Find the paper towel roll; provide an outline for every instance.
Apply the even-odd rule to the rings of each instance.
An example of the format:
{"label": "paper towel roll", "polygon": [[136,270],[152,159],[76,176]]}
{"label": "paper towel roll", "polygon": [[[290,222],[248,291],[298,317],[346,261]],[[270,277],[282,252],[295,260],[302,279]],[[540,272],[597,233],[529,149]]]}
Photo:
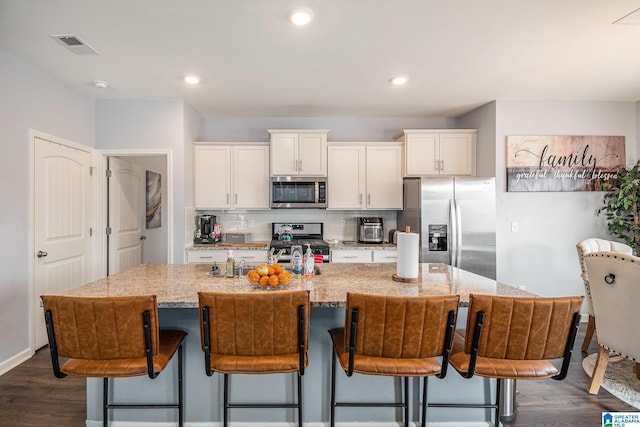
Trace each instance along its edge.
{"label": "paper towel roll", "polygon": [[415,233],[397,232],[397,276],[401,278],[410,279],[414,279],[418,278],[419,272],[419,234]]}

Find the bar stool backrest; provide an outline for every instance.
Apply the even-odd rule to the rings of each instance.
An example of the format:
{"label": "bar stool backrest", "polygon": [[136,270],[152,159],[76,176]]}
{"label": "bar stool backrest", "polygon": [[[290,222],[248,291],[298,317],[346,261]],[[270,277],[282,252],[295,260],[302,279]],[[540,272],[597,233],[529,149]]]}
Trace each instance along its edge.
{"label": "bar stool backrest", "polygon": [[[391,358],[425,358],[441,356],[443,352],[449,311],[457,314],[459,296],[423,297],[395,297],[369,294],[347,293],[345,340],[345,348],[349,348],[351,339],[351,325],[354,320],[357,324],[355,355]],[[357,319],[353,319],[355,308]]]}
{"label": "bar stool backrest", "polygon": [[149,325],[148,332],[151,337],[152,355],[158,355],[159,328],[156,295],[143,296],[94,298],[63,296],[42,296],[45,314],[50,311],[54,330],[58,356],[79,359],[102,360],[146,358],[145,345],[144,313],[148,313]]}
{"label": "bar stool backrest", "polygon": [[[211,354],[241,356],[272,356],[298,353],[298,307],[304,307],[305,318],[303,336],[308,337],[309,303],[309,291],[275,291],[258,293],[199,293],[200,315],[202,325],[203,307],[208,307],[211,338]],[[201,327],[201,342],[203,351],[205,351],[204,331]],[[308,350],[308,340],[305,339],[305,351]]]}
{"label": "bar stool backrest", "polygon": [[[517,298],[486,295],[470,295],[467,323],[467,331],[473,331],[479,312],[484,312],[484,323],[478,349],[478,356],[498,359],[521,360],[533,360],[554,359],[564,357],[568,338],[571,331],[572,319],[581,309],[582,297],[529,298]],[[465,353],[472,353],[474,333],[466,333],[465,338]]]}

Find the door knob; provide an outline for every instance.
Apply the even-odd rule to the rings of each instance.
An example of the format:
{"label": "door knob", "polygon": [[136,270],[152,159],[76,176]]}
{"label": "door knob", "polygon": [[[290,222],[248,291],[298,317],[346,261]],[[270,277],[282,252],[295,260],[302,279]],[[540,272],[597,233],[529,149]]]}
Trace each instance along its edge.
{"label": "door knob", "polygon": [[37,253],[37,257],[39,258],[46,257],[48,255],[47,252],[43,251],[38,251]]}
{"label": "door knob", "polygon": [[141,235],[140,240],[146,240],[147,238],[147,236],[143,235]]}

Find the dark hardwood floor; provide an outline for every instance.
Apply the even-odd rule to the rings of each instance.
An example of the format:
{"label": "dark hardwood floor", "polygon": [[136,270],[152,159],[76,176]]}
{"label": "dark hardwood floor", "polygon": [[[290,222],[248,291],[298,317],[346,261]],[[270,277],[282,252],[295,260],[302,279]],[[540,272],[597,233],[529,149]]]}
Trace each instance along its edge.
{"label": "dark hardwood floor", "polygon": [[[38,426],[85,427],[86,402],[85,379],[70,377],[56,379],[52,373],[48,350],[43,348],[31,359],[0,377],[0,427],[33,427]],[[637,410],[614,397],[603,389],[595,396],[589,395],[586,390],[589,378],[581,367],[582,355],[580,349],[584,335],[585,323],[580,328],[568,377],[564,381],[544,380],[518,382],[517,413],[515,420],[504,424],[505,427],[541,426],[601,426],[601,412],[618,411],[633,412]],[[596,352],[597,344],[594,338],[591,344],[590,353]]]}

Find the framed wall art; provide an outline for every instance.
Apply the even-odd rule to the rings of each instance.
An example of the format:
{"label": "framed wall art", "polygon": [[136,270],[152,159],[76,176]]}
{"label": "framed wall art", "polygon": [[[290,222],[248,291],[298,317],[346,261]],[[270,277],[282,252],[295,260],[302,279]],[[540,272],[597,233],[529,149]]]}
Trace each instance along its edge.
{"label": "framed wall art", "polygon": [[612,180],[619,169],[625,166],[625,136],[507,136],[506,146],[507,162],[507,192],[551,192],[574,191],[602,191],[602,185]]}
{"label": "framed wall art", "polygon": [[158,173],[150,171],[146,171],[146,229],[152,229],[161,227],[161,175]]}

